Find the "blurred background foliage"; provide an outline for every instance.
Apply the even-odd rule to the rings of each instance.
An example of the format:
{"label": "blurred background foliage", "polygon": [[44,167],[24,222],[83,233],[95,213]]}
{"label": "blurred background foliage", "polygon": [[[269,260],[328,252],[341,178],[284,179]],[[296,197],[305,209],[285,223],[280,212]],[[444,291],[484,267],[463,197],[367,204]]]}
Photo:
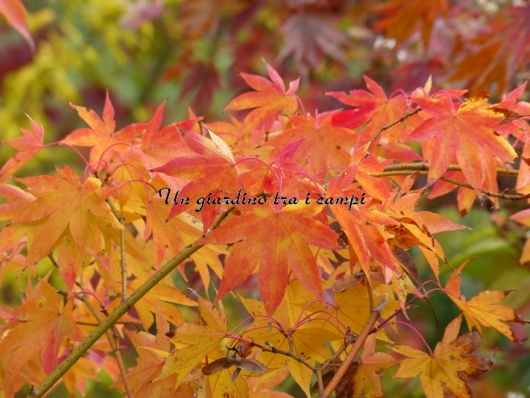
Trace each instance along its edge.
{"label": "blurred background foliage", "polygon": [[[59,140],[83,124],[68,102],[101,111],[107,89],[115,107],[118,127],[134,122],[148,121],[156,107],[167,97],[165,122],[187,119],[189,108],[209,121],[226,119],[223,109],[234,96],[247,89],[238,72],[264,74],[266,59],[287,81],[302,76],[300,95],[308,112],[329,110],[339,106],[335,99],[321,95],[325,92],[365,88],[361,75],[366,74],[384,87],[388,96],[397,90],[409,91],[424,84],[432,75],[434,88],[467,88],[473,94],[486,89],[493,90],[494,101],[530,78],[530,4],[522,0],[390,0],[142,0],[24,1],[30,33],[36,43],[34,52],[18,33],[0,17],[0,140],[6,141],[19,136],[19,127],[29,127],[26,113],[46,129],[45,143]],[[523,208],[523,203],[503,203],[500,212],[490,212],[488,203],[479,204],[462,219],[454,209],[455,195],[451,194],[422,204],[428,210],[437,212],[474,229],[441,234],[439,238],[451,265],[456,268],[466,259],[474,258],[465,269],[465,294],[470,297],[483,289],[518,289],[505,300],[528,318],[530,314],[529,270],[518,266],[518,259],[527,231],[508,220],[507,216]],[[515,345],[495,331],[485,330],[483,348],[495,353],[495,369],[472,383],[479,397],[529,397],[530,360],[528,343]],[[433,293],[430,298],[434,311],[424,302],[408,313],[433,346],[457,311],[456,307],[441,294]],[[55,164],[75,163],[79,160],[71,150],[41,150],[37,159],[24,168],[25,175],[49,172]],[[390,373],[385,376],[387,396],[422,396],[419,380],[393,381]],[[25,282],[9,272],[3,281],[1,302],[16,302]],[[106,375],[100,373],[93,394],[103,396],[111,383]],[[12,155],[11,148],[1,146],[0,165]],[[428,265],[416,254],[419,268],[428,279]],[[406,328],[399,339],[417,339]],[[517,336],[524,339],[525,329],[513,324]],[[446,266],[442,276],[447,279],[452,270]],[[54,396],[64,396],[66,390],[56,390]],[[40,271],[44,274],[51,269],[44,264]],[[513,186],[515,181],[509,180],[504,185]]]}

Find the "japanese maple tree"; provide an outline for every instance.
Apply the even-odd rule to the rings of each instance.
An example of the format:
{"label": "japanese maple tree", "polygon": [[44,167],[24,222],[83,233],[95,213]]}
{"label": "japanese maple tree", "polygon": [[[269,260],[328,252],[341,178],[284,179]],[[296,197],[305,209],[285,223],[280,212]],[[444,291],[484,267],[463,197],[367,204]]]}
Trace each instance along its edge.
{"label": "japanese maple tree", "polygon": [[[494,364],[493,350],[478,352],[485,329],[491,328],[513,343],[525,342],[524,329],[513,326],[529,322],[513,308],[501,302],[511,293],[510,287],[469,294],[466,272],[470,257],[456,264],[448,261],[437,233],[467,232],[468,226],[424,208],[425,199],[445,196],[463,216],[486,202],[506,212],[494,219],[500,224],[530,226],[529,131],[530,104],[524,100],[526,82],[495,101],[489,91],[476,92],[483,82],[481,77],[471,92],[450,88],[434,90],[430,77],[421,87],[387,93],[376,80],[364,76],[365,88],[321,94],[337,101],[335,110],[307,112],[299,93],[300,78],[286,83],[278,71],[265,62],[267,76],[239,73],[250,89],[225,103],[230,116],[220,121],[189,109],[187,119],[163,123],[168,104],[160,103],[149,120],[115,128],[121,123],[109,92],[100,112],[70,103],[70,111],[87,123],[58,140],[47,140],[44,128],[32,117],[20,137],[1,142],[17,151],[0,169],[0,280],[10,271],[28,280],[20,303],[0,306],[0,397],[12,397],[30,385],[28,396],[42,396],[61,382],[71,396],[87,394],[87,382],[103,370],[113,379],[113,387],[129,397],[288,397],[283,387],[294,383],[305,397],[384,397],[387,371],[395,379],[418,378],[426,397],[443,398],[446,390],[459,398],[472,396],[474,378],[490,371]],[[376,25],[402,42],[415,32],[403,22],[405,12],[415,14],[421,26],[421,42],[428,47],[436,16],[448,14],[447,2],[396,1],[378,10],[385,17]],[[316,31],[309,62],[321,52],[340,60],[340,41],[326,24],[314,15],[292,16],[284,28],[293,37],[281,56],[292,54],[302,63],[306,55],[294,45],[301,26],[312,25]],[[455,316],[441,329],[433,307],[437,341],[426,341],[417,307],[443,295]],[[23,175],[24,167],[42,152],[56,153],[71,151],[78,157],[78,164],[56,165],[50,174]],[[0,11],[32,45],[20,1],[0,1]],[[518,255],[521,267],[530,263],[529,240]],[[122,353],[131,344],[137,354],[132,365]],[[183,19],[200,31],[204,27],[184,12]],[[496,77],[502,93],[509,72]],[[53,270],[42,276],[37,268],[48,263]],[[321,38],[335,39],[334,45],[324,45]],[[520,203],[516,211],[503,203]],[[507,51],[502,45],[489,51]]]}

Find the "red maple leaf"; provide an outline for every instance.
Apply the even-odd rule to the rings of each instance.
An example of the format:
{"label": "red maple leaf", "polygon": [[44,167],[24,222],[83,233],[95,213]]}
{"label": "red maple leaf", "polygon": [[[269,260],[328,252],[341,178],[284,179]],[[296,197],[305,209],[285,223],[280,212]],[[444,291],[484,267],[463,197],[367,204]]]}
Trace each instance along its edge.
{"label": "red maple leaf", "polygon": [[197,244],[215,243],[219,244],[240,242],[229,256],[226,264],[217,298],[218,299],[245,281],[259,264],[259,289],[265,303],[268,314],[272,314],[283,298],[288,282],[289,269],[317,298],[322,298],[322,289],[321,280],[316,261],[309,244],[328,249],[338,249],[337,242],[338,236],[327,226],[312,218],[323,209],[312,202],[311,204],[288,205],[278,210],[270,204],[252,207],[243,215],[230,219],[205,239],[200,240]]}

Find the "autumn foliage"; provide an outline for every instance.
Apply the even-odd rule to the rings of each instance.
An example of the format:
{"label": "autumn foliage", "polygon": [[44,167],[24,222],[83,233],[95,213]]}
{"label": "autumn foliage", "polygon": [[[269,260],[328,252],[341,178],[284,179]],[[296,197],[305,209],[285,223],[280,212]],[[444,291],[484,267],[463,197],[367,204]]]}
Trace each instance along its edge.
{"label": "autumn foliage", "polygon": [[[380,377],[388,370],[396,380],[419,377],[425,396],[442,398],[447,390],[457,397],[471,397],[473,379],[492,369],[495,361],[492,352],[478,353],[485,328],[492,328],[516,344],[526,339],[511,327],[527,322],[515,309],[502,303],[512,290],[486,290],[466,295],[465,261],[454,265],[448,260],[436,234],[470,228],[422,206],[426,199],[448,198],[464,217],[480,203],[502,210],[504,202],[528,203],[530,196],[530,104],[523,99],[526,83],[492,100],[490,91],[480,91],[486,78],[480,74],[471,93],[461,88],[434,89],[430,78],[415,88],[387,93],[377,81],[364,75],[364,87],[347,92],[331,91],[321,94],[336,101],[334,110],[308,112],[299,94],[300,78],[286,83],[275,68],[265,62],[266,75],[239,73],[249,89],[226,103],[227,119],[218,120],[189,111],[187,119],[164,124],[165,101],[156,107],[149,121],[122,126],[108,91],[101,112],[70,103],[69,111],[78,115],[85,125],[54,141],[45,140],[44,128],[32,117],[20,137],[2,142],[16,151],[0,168],[0,222],[0,280],[10,271],[29,277],[21,303],[0,307],[0,397],[11,397],[29,384],[29,396],[41,396],[61,381],[71,395],[87,393],[87,378],[95,378],[103,368],[128,397],[291,397],[281,390],[291,377],[306,397],[383,397],[385,386]],[[451,12],[446,1],[398,1],[382,6],[377,27],[402,42],[414,34],[402,22],[405,11],[420,21],[421,42],[428,47],[436,16]],[[444,295],[459,314],[446,325],[432,345],[418,331],[416,307],[435,295]],[[20,170],[41,152],[74,152],[83,166],[63,164],[48,174],[20,177]],[[0,2],[11,5],[10,14],[0,7],[0,12],[31,42],[18,1]],[[530,226],[530,209],[522,209],[505,216],[520,225]],[[60,274],[60,287],[48,275],[38,275],[37,267],[46,261]],[[132,366],[121,355],[125,345],[132,345],[138,354]],[[530,263],[530,240],[518,255],[521,266]],[[288,44],[283,55],[293,52],[301,64],[313,61]],[[508,71],[496,77],[500,94],[506,91]],[[315,46],[333,58],[338,52],[317,40]],[[298,22],[293,16],[285,29],[295,30]],[[505,47],[489,47],[489,51],[501,54]]]}

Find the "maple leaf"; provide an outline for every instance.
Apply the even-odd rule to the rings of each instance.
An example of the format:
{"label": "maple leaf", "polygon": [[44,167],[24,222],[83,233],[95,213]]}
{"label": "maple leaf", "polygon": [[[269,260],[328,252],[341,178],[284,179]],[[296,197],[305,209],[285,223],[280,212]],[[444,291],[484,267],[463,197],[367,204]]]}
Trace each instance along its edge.
{"label": "maple leaf", "polygon": [[466,296],[460,294],[460,287],[461,281],[458,277],[461,271],[468,263],[467,261],[454,271],[448,281],[444,290],[448,293],[449,298],[457,305],[462,312],[465,318],[470,331],[475,327],[481,335],[482,333],[481,325],[488,328],[493,327],[499,331],[511,340],[517,342],[519,341],[509,326],[503,322],[517,322],[523,324],[528,323],[511,307],[504,305],[494,305],[503,300],[511,291],[483,291],[473,297],[468,301]]}
{"label": "maple leaf", "polygon": [[488,27],[487,31],[468,41],[469,50],[462,52],[462,56],[458,61],[450,77],[452,81],[466,80],[473,85],[472,92],[478,92],[490,88],[492,82],[496,82],[498,94],[504,93],[517,72],[526,70],[530,56],[530,50],[527,44],[530,38],[530,29],[527,24],[530,17],[530,5],[526,4],[522,6],[513,6],[504,8],[497,12]]}
{"label": "maple leaf", "polygon": [[163,165],[176,157],[183,156],[193,155],[194,153],[185,143],[182,136],[179,132],[179,129],[191,131],[196,124],[203,119],[200,117],[191,117],[189,120],[178,122],[160,129],[163,119],[163,111],[166,101],[164,101],[156,110],[150,122],[145,125],[145,129],[141,133],[141,145],[135,145],[131,150],[138,155],[146,169],[152,169]]}
{"label": "maple leaf", "polygon": [[447,15],[449,8],[448,0],[436,0],[427,2],[420,0],[392,0],[384,5],[379,12],[385,17],[374,25],[374,29],[385,29],[387,37],[396,39],[399,43],[412,36],[416,31],[418,24],[421,23],[421,32],[424,51],[427,52],[434,23],[438,15]]}
{"label": "maple leaf", "polygon": [[[526,226],[530,226],[530,209],[526,209],[516,213],[509,218],[521,224]],[[521,256],[519,260],[520,265],[525,265],[530,262],[530,237],[526,242],[523,249]]]}
{"label": "maple leaf", "polygon": [[[425,111],[433,116],[426,120],[417,127],[406,137],[406,141],[424,141],[432,138],[436,139],[432,155],[428,178],[431,183],[437,181],[446,171],[448,167],[455,158],[468,182],[475,188],[481,188],[486,175],[485,166],[482,159],[496,155],[502,162],[512,162],[517,158],[517,154],[505,138],[493,132],[492,130],[503,131],[504,127],[500,124],[506,117],[507,111],[490,107],[487,103],[489,92],[483,92],[467,100],[458,107],[453,103],[447,100],[445,96],[437,98],[426,99],[420,98],[414,99]],[[496,174],[496,170],[491,170],[491,172]]]}
{"label": "maple leaf", "polygon": [[[145,208],[147,213],[144,240],[146,240],[152,233],[156,252],[156,262],[158,267],[164,258],[166,245],[173,256],[177,255],[185,247],[192,244],[202,237],[202,224],[187,213],[182,213],[166,222],[170,212],[170,207],[161,200],[152,199]],[[221,254],[229,254],[224,249],[211,247],[205,247],[191,256],[206,288],[209,284],[210,280],[209,267],[215,272],[217,276],[221,277],[223,272],[222,265],[218,257]]]}
{"label": "maple leaf", "polygon": [[[334,292],[334,305],[328,311],[339,319],[355,333],[360,333],[370,315],[371,309],[366,285],[358,284],[342,292]],[[391,287],[383,284],[376,284],[372,282],[374,286],[374,291],[378,295],[383,296],[388,293],[388,300],[389,300],[382,311],[382,317],[386,318],[392,315],[399,307]],[[383,328],[375,334],[380,339],[386,341],[390,341]],[[338,325],[337,321],[333,318],[329,318],[329,323]],[[329,329],[329,325],[324,327]]]}
{"label": "maple leaf", "polygon": [[[246,378],[240,377],[234,378],[232,369],[224,369],[201,379],[202,383],[197,390],[197,398],[222,397],[248,397],[249,393]],[[221,352],[218,348],[209,355],[209,359],[222,360],[222,361],[227,360],[227,357],[223,357]],[[207,367],[203,367],[204,370]]]}
{"label": "maple leaf", "polygon": [[[101,181],[93,177],[88,178],[80,185],[80,179],[67,165],[64,168],[55,167],[59,177],[51,176],[40,176],[16,179],[24,184],[36,199],[30,203],[25,205],[13,220],[13,223],[34,223],[28,241],[29,247],[25,265],[32,265],[50,253],[53,248],[58,244],[65,233],[70,234],[78,249],[95,257],[101,257],[101,253],[105,246],[103,230],[109,226],[120,230],[121,226],[104,201],[115,189],[111,187],[102,187]],[[76,275],[64,269],[60,269],[67,285],[71,288]],[[69,244],[68,240],[64,240],[64,244]]]}
{"label": "maple leaf", "polygon": [[22,35],[31,48],[32,52],[35,52],[35,44],[30,34],[27,23],[26,16],[26,10],[21,0],[0,0],[0,14],[4,16],[10,25]]}
{"label": "maple leaf", "polygon": [[261,126],[268,128],[282,109],[290,113],[296,112],[297,108],[297,98],[295,94],[299,84],[299,79],[290,82],[288,90],[286,92],[284,82],[277,72],[270,65],[266,64],[267,69],[271,82],[260,76],[241,73],[241,77],[245,80],[246,83],[256,91],[242,94],[230,102],[225,109],[240,110],[254,108],[245,118],[243,124],[245,132],[253,132]]}
{"label": "maple leaf", "polygon": [[369,398],[383,397],[383,393],[380,380],[380,373],[396,364],[396,360],[386,353],[380,352],[375,352],[375,346],[376,340],[375,335],[369,335],[365,342],[363,352],[360,358],[359,364],[354,374],[351,386],[352,398],[359,398],[362,396]]}
{"label": "maple leaf", "polygon": [[190,372],[194,368],[211,352],[218,347],[220,342],[224,339],[227,331],[227,324],[226,315],[222,306],[218,311],[207,301],[199,296],[198,299],[201,323],[186,323],[179,325],[175,331],[171,332],[173,341],[182,347],[177,349],[167,357],[161,373],[154,381],[160,380],[174,373],[178,373],[176,385],[177,387]]}
{"label": "maple leaf", "polygon": [[249,390],[249,398],[292,398],[293,396],[284,392],[269,390],[269,389],[281,383],[289,374],[289,370],[286,366],[277,370],[274,370],[259,378],[253,377],[247,379]]}
{"label": "maple leaf", "polygon": [[387,159],[383,159],[376,156],[368,155],[369,144],[365,144],[355,149],[351,157],[349,165],[343,172],[344,177],[341,182],[341,187],[344,188],[351,184],[354,179],[361,185],[366,194],[382,201],[390,197],[390,190],[385,182],[378,178],[369,175],[383,172],[386,166],[390,164],[391,160]]}
{"label": "maple leaf", "polygon": [[14,320],[12,325],[8,325],[8,332],[4,334],[0,342],[0,355],[10,355],[8,365],[5,370],[6,380],[10,381],[14,379],[22,368],[36,353],[40,353],[42,365],[47,374],[51,373],[58,365],[58,354],[64,337],[77,341],[82,340],[84,336],[73,319],[72,314],[74,300],[72,296],[64,305],[62,298],[49,283],[41,278],[38,288],[42,297],[38,299],[34,298],[29,299],[19,307],[12,311]]}
{"label": "maple leaf", "polygon": [[292,54],[296,63],[302,70],[307,69],[307,65],[313,68],[317,67],[323,62],[323,55],[326,55],[342,63],[346,61],[341,47],[345,45],[347,40],[344,34],[336,29],[332,26],[333,20],[326,15],[303,12],[292,15],[280,28],[286,43],[279,53],[278,57],[281,62]]}
{"label": "maple leaf", "polygon": [[218,294],[217,300],[225,294],[244,282],[252,273],[259,263],[259,289],[264,301],[268,314],[272,314],[281,302],[288,283],[288,270],[290,269],[297,277],[318,299],[322,299],[322,285],[315,258],[308,246],[309,244],[328,249],[338,248],[336,243],[338,236],[326,225],[311,218],[321,212],[321,207],[313,203],[306,205],[301,203],[297,205],[288,205],[278,210],[269,203],[249,209],[244,215],[230,219],[204,239],[200,240],[197,244],[215,243],[219,244],[239,242],[228,258]]}
{"label": "maple leaf", "polygon": [[134,136],[140,135],[146,126],[144,123],[139,123],[131,124],[115,133],[114,109],[107,91],[102,120],[94,111],[70,103],[71,107],[76,110],[81,118],[88,124],[90,128],[81,128],[74,131],[60,142],[71,145],[92,147],[90,154],[90,164],[99,170],[105,165],[104,162],[108,162],[114,151],[120,152],[124,152],[127,147],[123,145],[113,145],[119,143],[124,143],[130,145]]}
{"label": "maple leaf", "polygon": [[292,125],[292,127],[283,131],[280,135],[275,137],[269,141],[269,145],[279,149],[282,148],[287,149],[286,144],[302,140],[291,159],[304,167],[310,165],[314,168],[315,174],[331,167],[336,166],[347,166],[349,158],[347,151],[355,145],[358,139],[357,135],[351,132],[351,130],[341,127],[335,127],[332,123],[330,114],[318,114],[314,117],[309,115],[305,116],[290,116],[289,120]]}
{"label": "maple leaf", "polygon": [[[342,173],[330,181],[327,193],[327,197],[345,197],[349,199],[354,198],[358,199],[358,205],[349,206],[339,205],[331,206],[330,208],[348,239],[350,246],[353,250],[365,274],[369,275],[372,258],[374,260],[395,272],[400,273],[389,246],[384,236],[375,225],[398,225],[397,221],[383,213],[374,206],[370,206],[369,200],[362,205],[359,199],[363,195],[359,189],[348,187],[343,189],[342,185],[351,184],[351,179],[349,175]],[[376,187],[379,185],[371,183],[374,178],[366,176],[367,186],[372,186]],[[368,162],[368,170],[370,167],[370,162]],[[377,167],[381,165],[374,165]]]}
{"label": "maple leaf", "polygon": [[43,148],[43,141],[44,131],[43,127],[37,124],[33,119],[29,118],[31,123],[32,128],[31,130],[21,129],[23,136],[7,142],[3,142],[1,143],[11,146],[19,152],[15,156],[11,158],[4,164],[0,170],[0,184],[6,181],[6,179],[14,174],[19,169],[41,149]]}
{"label": "maple leaf", "polygon": [[[172,303],[195,307],[197,303],[189,298],[182,292],[176,288],[167,284],[159,283],[152,288],[135,306],[143,325],[147,329],[153,324],[154,318],[152,314],[156,311],[157,305],[166,317],[170,317],[172,323],[177,325],[184,322],[184,318],[179,309],[172,305],[166,303]],[[151,275],[142,275],[127,285],[128,296],[133,294]],[[121,287],[115,289],[120,291]]]}
{"label": "maple leaf", "polygon": [[[381,86],[367,76],[363,76],[367,87],[371,91],[359,90],[352,90],[347,94],[340,92],[329,92],[325,94],[331,96],[348,105],[356,107],[360,107],[358,114],[352,113],[348,111],[347,115],[358,122],[351,125],[352,119],[348,123],[349,125],[344,127],[358,127],[357,123],[362,124],[369,120],[369,122],[361,133],[365,142],[373,138],[380,128],[395,121],[403,116],[407,105],[407,101],[405,97],[400,94],[389,99]],[[384,131],[381,135],[386,137],[388,142],[394,142],[403,137],[404,131],[402,124],[397,124]],[[338,125],[343,123],[342,118],[338,119],[339,115],[334,115],[333,118]]]}
{"label": "maple leaf", "polygon": [[[140,332],[134,333],[126,329],[125,334],[129,337],[140,357],[136,366],[128,370],[127,376],[131,384],[131,388],[136,398],[148,398],[153,396],[162,397],[169,397],[174,396],[175,385],[177,380],[177,374],[171,375],[160,380],[154,380],[161,372],[166,359],[169,355],[171,339],[165,335],[169,330],[169,324],[159,309],[156,310],[156,320],[157,332],[156,336],[145,332]],[[122,383],[116,383],[119,387]]]}
{"label": "maple leaf", "polygon": [[469,377],[478,376],[491,369],[494,361],[479,356],[469,355],[480,345],[480,335],[475,332],[458,336],[461,324],[462,316],[460,315],[447,326],[442,340],[437,345],[432,353],[428,354],[410,347],[401,345],[390,347],[393,351],[409,357],[401,362],[394,378],[411,378],[421,373],[421,382],[427,398],[444,398],[443,386],[458,398],[471,398],[471,392],[468,385],[459,373],[463,373]]}
{"label": "maple leaf", "polygon": [[[189,198],[189,204],[176,204],[171,211],[168,218],[175,216],[193,205],[197,206],[199,198],[214,198],[222,193],[231,194],[237,192],[240,186],[238,183],[240,171],[232,152],[226,143],[214,133],[208,130],[211,140],[198,134],[181,131],[187,144],[195,151],[196,155],[178,157],[159,167],[153,169],[152,171],[174,176],[193,178],[180,192],[180,196]],[[204,232],[211,228],[220,205],[204,205],[200,211],[194,209],[202,217]]]}
{"label": "maple leaf", "polygon": [[[337,340],[336,328],[333,332],[308,323],[296,328],[288,321],[289,315],[287,311],[290,305],[285,305],[276,309],[273,317],[286,320],[282,331],[277,327],[267,327],[268,319],[256,318],[251,327],[245,332],[244,337],[261,344],[268,342],[278,349],[286,351],[292,351],[297,356],[303,358],[313,365],[317,361],[322,362],[331,355],[329,350],[322,343]],[[262,351],[258,357],[259,361],[264,364],[267,368],[276,369],[280,368],[287,364],[291,374],[309,398],[309,390],[312,374],[311,370],[293,358]],[[248,312],[252,315],[259,315],[265,312],[266,305],[256,300],[240,297],[243,304]]]}

